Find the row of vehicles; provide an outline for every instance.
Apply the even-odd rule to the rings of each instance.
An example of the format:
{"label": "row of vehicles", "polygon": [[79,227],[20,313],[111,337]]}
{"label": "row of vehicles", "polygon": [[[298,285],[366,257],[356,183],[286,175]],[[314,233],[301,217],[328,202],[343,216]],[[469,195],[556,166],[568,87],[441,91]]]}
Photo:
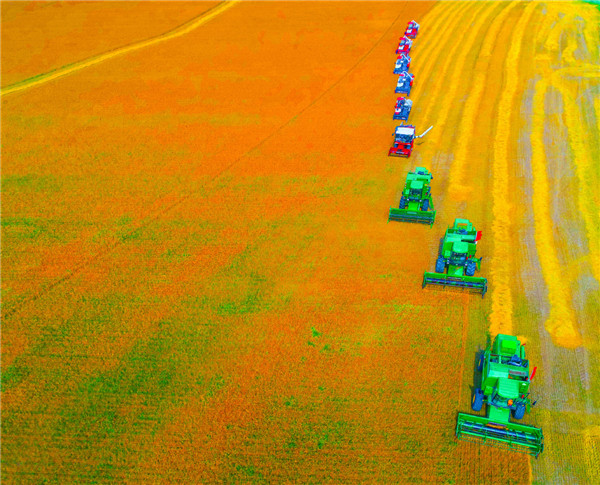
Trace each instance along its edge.
{"label": "row of vehicles", "polygon": [[[531,372],[525,354],[525,345],[515,336],[498,334],[485,350],[479,353],[477,367],[479,375],[479,385],[474,388],[471,405],[474,412],[479,412],[485,403],[487,407],[486,416],[458,413],[456,435],[460,439],[501,447],[538,456],[543,450],[543,434],[541,429],[515,422],[523,418],[535,403],[530,400],[529,387],[537,368]],[[477,244],[482,235],[469,220],[456,218],[441,240],[434,272],[424,272],[422,286],[433,285],[446,288],[456,288],[481,293],[482,298],[487,291],[487,279],[475,275],[475,271],[480,271],[482,258],[476,258]],[[407,174],[398,208],[390,208],[388,221],[413,222],[433,225],[436,213],[431,192],[431,183],[433,176],[426,167],[418,167]],[[406,95],[397,99],[392,119],[407,121],[412,108],[412,100],[408,99],[415,76],[407,71],[411,64],[410,51],[420,27],[415,21],[410,21],[396,51],[398,55],[393,72],[399,76],[395,91]],[[415,139],[424,136],[432,127],[417,137],[414,125],[402,124],[394,131],[394,143],[389,151],[388,156],[410,157]]]}
{"label": "row of vehicles", "polygon": [[[414,74],[409,72],[411,61],[410,53],[414,40],[418,33],[420,26],[415,20],[409,22],[405,32],[396,50],[397,57],[393,72],[399,75],[396,85],[395,93],[405,95],[397,98],[394,110],[393,120],[408,121],[409,116],[412,109],[413,103],[409,98],[414,82]],[[420,135],[416,135],[415,126],[403,123],[395,129],[393,144],[388,153],[388,156],[396,156],[409,158],[412,152],[415,139],[423,136],[428,132],[430,128]]]}

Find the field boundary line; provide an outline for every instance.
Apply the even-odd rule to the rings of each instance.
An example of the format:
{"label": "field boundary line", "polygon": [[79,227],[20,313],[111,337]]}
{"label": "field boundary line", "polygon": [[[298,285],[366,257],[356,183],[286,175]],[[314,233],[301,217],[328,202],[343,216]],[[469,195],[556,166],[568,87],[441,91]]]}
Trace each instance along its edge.
{"label": "field boundary line", "polygon": [[124,54],[146,47],[172,39],[188,33],[201,26],[240,2],[242,0],[226,0],[182,25],[164,33],[135,43],[120,47],[102,54],[67,65],[45,73],[40,74],[8,86],[0,88],[0,96],[2,96],[27,89],[47,82]]}
{"label": "field boundary line", "polygon": [[533,14],[539,4],[530,2],[525,8],[514,29],[504,66],[504,83],[499,104],[492,154],[492,207],[493,215],[492,230],[494,243],[490,270],[493,283],[492,294],[492,305],[489,330],[492,337],[500,333],[512,335],[514,330],[512,321],[513,307],[512,282],[511,273],[513,266],[511,248],[511,222],[509,181],[508,158],[512,116],[517,95],[518,65],[525,32]]}
{"label": "field boundary line", "polygon": [[[23,311],[24,307],[34,302],[81,272],[91,265],[127,242],[129,236],[148,227],[157,220],[160,215],[165,214],[182,204],[200,190],[196,190],[183,195],[166,207],[160,209],[149,215],[147,219],[138,224],[116,241],[89,258],[76,264],[73,268],[69,270],[62,276],[41,289],[36,293],[19,301],[15,301],[15,306],[2,312],[1,318],[5,320]],[[388,34],[398,21],[404,10],[403,8],[383,34],[375,42],[371,48],[364,54],[336,81],[307,105],[252,147],[212,176],[202,187],[212,183],[237,164],[248,155],[256,150],[314,105],[334,88],[363,62],[374,50]]]}

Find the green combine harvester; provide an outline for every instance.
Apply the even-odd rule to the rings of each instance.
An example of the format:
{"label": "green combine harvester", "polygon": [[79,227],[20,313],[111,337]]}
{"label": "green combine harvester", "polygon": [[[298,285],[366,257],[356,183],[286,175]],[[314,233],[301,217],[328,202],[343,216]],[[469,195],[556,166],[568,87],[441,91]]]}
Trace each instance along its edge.
{"label": "green combine harvester", "polygon": [[477,231],[468,220],[456,218],[453,227],[448,228],[441,244],[439,256],[436,262],[435,273],[425,272],[423,282],[423,289],[428,284],[440,285],[446,287],[456,287],[481,292],[483,297],[487,290],[487,279],[473,276],[476,270],[480,270],[481,258],[475,258],[477,242],[481,237],[481,231]]}
{"label": "green combine harvester", "polygon": [[543,437],[542,430],[533,426],[510,422],[510,414],[519,421],[535,402],[531,403],[529,396],[529,386],[537,368],[529,375],[529,362],[525,359],[525,348],[516,337],[500,334],[495,337],[494,344],[479,355],[478,371],[482,372],[481,388],[475,388],[471,404],[473,411],[480,411],[484,403],[487,404],[487,417],[458,413],[456,432],[457,438],[468,441],[476,442],[530,454],[536,457],[543,451]]}
{"label": "green combine harvester", "polygon": [[434,207],[430,191],[431,191],[430,184],[432,176],[425,167],[417,167],[414,172],[408,172],[405,185],[400,201],[398,209],[394,208],[390,208],[388,222],[391,220],[397,221],[425,223],[431,226],[434,222],[436,213]]}

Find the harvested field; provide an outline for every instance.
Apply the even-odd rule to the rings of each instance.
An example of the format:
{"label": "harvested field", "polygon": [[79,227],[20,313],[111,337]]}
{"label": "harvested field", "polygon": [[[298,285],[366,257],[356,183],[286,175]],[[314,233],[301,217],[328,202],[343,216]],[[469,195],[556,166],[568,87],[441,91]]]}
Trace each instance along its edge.
{"label": "harvested field", "polygon": [[[598,174],[600,113],[599,8],[585,3],[529,2],[426,2],[54,3],[2,2],[2,480],[6,483],[204,482],[399,483],[600,483],[599,299],[600,261]],[[469,412],[476,351],[497,333],[511,333],[526,340],[530,360],[539,367],[531,389],[538,403],[522,421],[543,428],[546,448],[538,459],[455,440],[456,412]],[[470,219],[484,235],[477,248],[490,289],[486,297],[421,288],[423,272],[433,270],[440,237],[456,216]],[[415,77],[411,118],[419,133],[434,124],[408,160],[386,157],[394,128],[394,50],[408,20],[422,25],[411,52]],[[437,216],[433,227],[387,221],[387,210],[398,202],[407,170],[418,166],[430,168]]]}

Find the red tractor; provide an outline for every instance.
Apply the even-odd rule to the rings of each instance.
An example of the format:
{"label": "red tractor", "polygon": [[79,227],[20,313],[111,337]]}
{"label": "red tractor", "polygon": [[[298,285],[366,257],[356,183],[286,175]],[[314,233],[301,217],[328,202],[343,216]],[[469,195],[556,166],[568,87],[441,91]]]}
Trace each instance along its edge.
{"label": "red tractor", "polygon": [[405,54],[409,54],[412,46],[412,40],[405,36],[403,36],[400,40],[398,47],[396,50],[396,54],[404,53]]}
{"label": "red tractor", "polygon": [[405,33],[405,36],[412,39],[415,39],[418,33],[420,25],[415,21],[413,20],[408,23]]}
{"label": "red tractor", "polygon": [[394,134],[394,142],[388,153],[388,156],[410,157],[413,147],[414,139],[422,137],[434,127],[432,126],[420,135],[415,135],[415,127],[412,125],[405,125],[396,126],[396,130]]}

